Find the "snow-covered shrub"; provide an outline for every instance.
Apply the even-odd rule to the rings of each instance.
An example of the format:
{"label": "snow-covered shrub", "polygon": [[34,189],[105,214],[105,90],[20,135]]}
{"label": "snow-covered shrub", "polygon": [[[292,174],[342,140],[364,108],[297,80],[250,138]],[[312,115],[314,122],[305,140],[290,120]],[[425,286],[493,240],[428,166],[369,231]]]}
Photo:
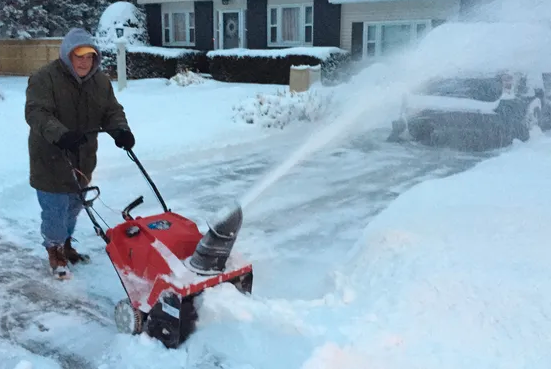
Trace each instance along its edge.
{"label": "snow-covered shrub", "polygon": [[307,91],[298,93],[289,91],[279,92],[276,94],[259,94],[255,97],[244,100],[240,104],[233,107],[233,109],[236,113],[233,119],[243,121],[249,124],[259,124],[265,127],[282,128],[293,122],[315,122],[320,120],[329,113],[333,97],[332,91],[326,88],[313,88]]}
{"label": "snow-covered shrub", "polygon": [[[201,63],[203,52],[187,49],[167,48],[151,46],[135,46],[131,45],[126,48],[127,79],[164,78],[168,79],[176,74],[186,70],[197,71],[199,63]],[[102,69],[112,78],[117,78],[117,57],[115,52],[110,50],[103,50],[103,54]]]}
{"label": "snow-covered shrub", "polygon": [[232,49],[210,51],[206,54],[209,60],[211,74],[215,80],[227,82],[238,82],[272,84],[288,84],[291,65],[307,65],[312,66],[321,65],[321,78],[324,84],[333,84],[341,79],[340,74],[343,67],[347,65],[349,58],[349,52],[335,47],[297,47],[291,48],[268,50],[254,50]]}
{"label": "snow-covered shrub", "polygon": [[200,84],[204,83],[204,78],[199,74],[193,72],[187,70],[178,73],[167,81],[167,85],[175,84],[179,86],[187,86],[193,84]]}
{"label": "snow-covered shrub", "polygon": [[129,45],[144,46],[149,44],[149,36],[147,31],[146,16],[144,11],[133,4],[125,1],[118,1],[107,7],[100,18],[95,36],[96,41],[101,50],[115,49],[116,45],[114,43],[117,37],[116,32],[116,28],[121,25],[124,29],[124,37]]}

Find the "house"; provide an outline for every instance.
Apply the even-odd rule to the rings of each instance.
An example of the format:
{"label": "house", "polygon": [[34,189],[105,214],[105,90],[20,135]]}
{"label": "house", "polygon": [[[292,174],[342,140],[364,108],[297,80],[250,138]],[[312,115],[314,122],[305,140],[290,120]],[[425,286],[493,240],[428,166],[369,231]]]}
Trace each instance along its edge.
{"label": "house", "polygon": [[390,53],[396,48],[416,41],[432,28],[448,20],[457,20],[464,2],[471,3],[476,0],[194,0],[137,0],[145,6],[151,44],[155,46],[192,48],[202,50],[210,50],[234,48],[264,49],[303,46],[335,46],[349,51],[358,59],[378,59]]}
{"label": "house", "polygon": [[340,36],[340,4],[332,4],[327,0],[171,0],[137,0],[145,7],[151,44],[155,46],[192,48],[202,50],[210,50],[236,48],[260,49],[305,46],[335,46],[339,44]]}

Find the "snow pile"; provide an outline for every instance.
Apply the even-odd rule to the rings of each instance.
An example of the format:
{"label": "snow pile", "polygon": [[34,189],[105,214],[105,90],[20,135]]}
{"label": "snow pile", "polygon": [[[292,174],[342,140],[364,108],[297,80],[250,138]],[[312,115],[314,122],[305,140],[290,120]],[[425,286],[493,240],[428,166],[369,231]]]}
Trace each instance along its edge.
{"label": "snow pile", "polygon": [[101,49],[115,48],[114,41],[117,37],[116,32],[116,28],[121,25],[124,29],[124,37],[129,45],[147,45],[149,42],[149,37],[147,31],[145,13],[130,2],[120,1],[112,4],[104,11],[99,21],[98,28],[95,37],[98,44]]}
{"label": "snow pile", "polygon": [[188,70],[179,73],[172,77],[167,81],[167,85],[172,85],[174,84],[178,86],[183,86],[183,87],[194,84],[203,84],[205,80],[201,75]]}
{"label": "snow pile", "polygon": [[233,120],[243,121],[249,124],[258,124],[264,127],[268,127],[283,128],[289,124],[295,122],[315,122],[322,119],[328,113],[333,99],[333,95],[330,89],[320,88],[311,88],[307,91],[298,93],[290,91],[280,91],[274,94],[264,93],[259,93],[255,96],[242,101],[233,108],[236,113]]}

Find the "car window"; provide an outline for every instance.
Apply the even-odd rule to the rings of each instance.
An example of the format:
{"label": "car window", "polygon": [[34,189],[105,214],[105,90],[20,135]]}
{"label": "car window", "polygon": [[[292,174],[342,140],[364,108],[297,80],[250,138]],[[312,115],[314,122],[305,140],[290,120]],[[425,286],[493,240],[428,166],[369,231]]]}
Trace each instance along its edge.
{"label": "car window", "polygon": [[473,78],[460,78],[433,80],[420,89],[418,93],[436,96],[445,96],[450,97],[465,98],[489,102],[498,100],[502,94],[502,83],[500,78],[496,76],[497,77]]}

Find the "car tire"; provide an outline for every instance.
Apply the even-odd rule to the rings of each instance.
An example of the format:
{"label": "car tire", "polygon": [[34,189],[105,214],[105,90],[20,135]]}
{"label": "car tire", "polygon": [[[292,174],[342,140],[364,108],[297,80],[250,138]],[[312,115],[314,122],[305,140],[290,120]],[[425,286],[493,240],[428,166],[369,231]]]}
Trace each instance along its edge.
{"label": "car tire", "polygon": [[527,141],[529,138],[529,130],[525,123],[526,117],[526,104],[518,100],[502,100],[496,110],[499,115],[499,117],[505,131],[509,130],[511,135],[511,140],[516,139],[523,141]]}

